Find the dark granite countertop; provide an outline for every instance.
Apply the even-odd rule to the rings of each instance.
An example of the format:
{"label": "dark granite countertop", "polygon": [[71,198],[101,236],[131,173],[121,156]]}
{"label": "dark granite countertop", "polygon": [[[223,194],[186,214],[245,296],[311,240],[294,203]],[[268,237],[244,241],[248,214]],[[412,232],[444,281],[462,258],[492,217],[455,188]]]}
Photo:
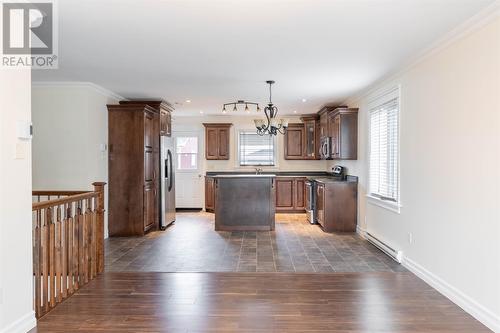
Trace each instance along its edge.
{"label": "dark granite countertop", "polygon": [[[337,178],[331,176],[328,172],[314,171],[277,171],[273,172],[269,171],[270,172],[263,172],[259,175],[267,176],[286,177],[305,177],[309,179],[314,180],[321,183],[325,183],[343,181],[354,182],[358,182],[358,177],[356,176],[347,175],[346,179],[340,180]],[[255,172],[241,171],[213,171],[209,172],[206,172],[206,176],[211,177],[243,176],[256,176]]]}
{"label": "dark granite countertop", "polygon": [[[318,171],[265,171],[260,174],[265,175],[272,175],[284,177],[327,177],[330,175],[326,172]],[[227,175],[255,175],[255,172],[247,171],[209,171],[211,172],[206,172],[206,176],[212,177],[210,176]]]}

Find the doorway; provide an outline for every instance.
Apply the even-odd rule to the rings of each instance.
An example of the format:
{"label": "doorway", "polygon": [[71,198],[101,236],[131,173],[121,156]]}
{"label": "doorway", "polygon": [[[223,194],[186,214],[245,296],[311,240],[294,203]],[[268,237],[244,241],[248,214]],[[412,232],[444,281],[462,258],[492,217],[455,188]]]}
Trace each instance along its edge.
{"label": "doorway", "polygon": [[175,149],[175,162],[176,170],[175,181],[177,185],[176,190],[176,208],[203,208],[203,183],[202,168],[200,158],[200,133],[196,131],[189,132],[179,132],[173,133]]}

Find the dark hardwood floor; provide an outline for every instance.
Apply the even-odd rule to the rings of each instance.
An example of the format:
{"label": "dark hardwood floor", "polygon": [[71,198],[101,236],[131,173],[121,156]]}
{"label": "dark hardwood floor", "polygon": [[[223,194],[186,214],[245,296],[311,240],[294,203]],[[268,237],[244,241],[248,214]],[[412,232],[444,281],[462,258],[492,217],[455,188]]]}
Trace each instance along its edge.
{"label": "dark hardwood floor", "polygon": [[180,273],[106,272],[90,283],[38,321],[38,328],[32,332],[245,332],[340,332],[344,333],[365,332],[489,332],[485,327],[411,273],[405,272],[323,273]]}

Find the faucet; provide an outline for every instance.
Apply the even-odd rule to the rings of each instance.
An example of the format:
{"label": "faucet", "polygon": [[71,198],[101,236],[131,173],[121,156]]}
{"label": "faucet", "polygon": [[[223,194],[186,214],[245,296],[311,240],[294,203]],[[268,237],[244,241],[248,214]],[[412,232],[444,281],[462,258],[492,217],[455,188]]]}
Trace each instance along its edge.
{"label": "faucet", "polygon": [[262,168],[255,168],[256,174],[257,175],[261,174],[263,170]]}

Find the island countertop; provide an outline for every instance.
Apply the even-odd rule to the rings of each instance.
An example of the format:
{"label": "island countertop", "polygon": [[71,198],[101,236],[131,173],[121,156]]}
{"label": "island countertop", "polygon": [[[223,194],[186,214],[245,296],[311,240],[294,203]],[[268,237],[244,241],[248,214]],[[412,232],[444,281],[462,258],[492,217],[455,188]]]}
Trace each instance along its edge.
{"label": "island countertop", "polygon": [[273,178],[277,176],[274,174],[216,174],[211,176],[211,177],[216,178]]}

